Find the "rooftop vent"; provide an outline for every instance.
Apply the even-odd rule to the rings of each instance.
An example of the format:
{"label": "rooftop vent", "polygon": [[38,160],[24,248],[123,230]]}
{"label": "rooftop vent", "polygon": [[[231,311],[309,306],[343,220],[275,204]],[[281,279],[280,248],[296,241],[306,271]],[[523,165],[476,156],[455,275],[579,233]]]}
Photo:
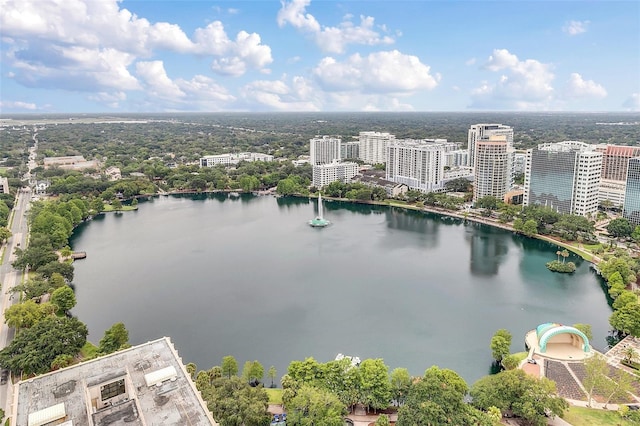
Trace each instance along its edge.
{"label": "rooftop vent", "polygon": [[28,419],[28,426],[41,426],[62,419],[66,417],[66,412],[64,403],[60,403],[55,405],[33,413],[29,414]]}
{"label": "rooftop vent", "polygon": [[146,384],[149,387],[156,385],[168,380],[175,380],[177,377],[177,372],[174,366],[170,366],[165,368],[149,373],[144,376]]}

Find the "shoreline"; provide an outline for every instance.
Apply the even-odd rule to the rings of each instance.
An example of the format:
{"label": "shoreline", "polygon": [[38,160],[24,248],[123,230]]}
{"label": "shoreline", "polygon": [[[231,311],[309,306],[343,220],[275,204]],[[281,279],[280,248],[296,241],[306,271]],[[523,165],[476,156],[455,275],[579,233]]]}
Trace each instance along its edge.
{"label": "shoreline", "polygon": [[[515,234],[530,238],[541,240],[566,249],[580,257],[585,261],[597,265],[602,259],[595,255],[568,243],[549,236],[538,234],[529,237],[514,230],[511,225],[494,220],[448,210],[435,207],[425,206],[421,207],[389,201],[384,202],[369,200],[354,200],[325,196],[326,200],[338,201],[359,204],[377,205],[402,208],[408,210],[428,212],[442,216],[446,216],[490,226],[511,232]],[[229,193],[236,192],[243,194],[252,194],[259,191],[246,192],[235,190],[218,190],[196,191],[164,191],[150,195],[141,195],[131,198],[139,198],[162,195],[166,196],[173,195],[186,195]],[[288,196],[311,199],[317,197],[293,194]],[[272,195],[266,192],[263,194],[254,196]],[[280,196],[274,192],[273,196]]]}

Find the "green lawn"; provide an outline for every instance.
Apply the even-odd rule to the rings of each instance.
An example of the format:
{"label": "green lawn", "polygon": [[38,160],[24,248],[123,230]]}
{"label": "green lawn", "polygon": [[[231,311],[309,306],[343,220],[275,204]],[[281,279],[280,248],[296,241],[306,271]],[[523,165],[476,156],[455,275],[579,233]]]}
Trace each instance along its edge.
{"label": "green lawn", "polygon": [[81,357],[85,360],[92,359],[96,357],[98,352],[98,347],[91,343],[92,342],[87,341],[80,351]]}
{"label": "green lawn", "polygon": [[634,424],[621,418],[617,411],[602,410],[571,406],[565,414],[563,419],[574,426],[630,426]]}
{"label": "green lawn", "polygon": [[[138,207],[136,206],[127,206],[125,205],[121,207],[120,211],[133,211],[138,209]],[[112,205],[106,204],[104,206],[103,212],[111,212],[115,211],[115,210]]]}
{"label": "green lawn", "polygon": [[264,388],[267,393],[269,397],[269,404],[282,404],[282,389],[276,388]]}

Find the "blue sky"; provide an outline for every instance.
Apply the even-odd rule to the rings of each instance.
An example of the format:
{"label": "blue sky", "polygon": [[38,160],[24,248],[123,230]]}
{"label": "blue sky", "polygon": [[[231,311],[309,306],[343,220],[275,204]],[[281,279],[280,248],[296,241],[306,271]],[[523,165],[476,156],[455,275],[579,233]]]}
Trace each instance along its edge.
{"label": "blue sky", "polygon": [[640,111],[640,1],[366,1],[294,0],[230,1],[0,0],[0,113],[33,112],[294,111]]}

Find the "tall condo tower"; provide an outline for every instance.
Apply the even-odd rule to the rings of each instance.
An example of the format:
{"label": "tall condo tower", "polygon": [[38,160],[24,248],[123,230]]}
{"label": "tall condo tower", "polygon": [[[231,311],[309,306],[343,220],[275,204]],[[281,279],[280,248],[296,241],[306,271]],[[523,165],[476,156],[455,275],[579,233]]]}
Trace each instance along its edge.
{"label": "tall condo tower", "polygon": [[487,139],[480,139],[475,142],[475,151],[474,155],[476,163],[474,177],[474,189],[473,200],[474,202],[483,197],[488,196],[492,196],[502,200],[512,185],[512,168],[513,152],[508,143],[505,135],[492,135]]}
{"label": "tall condo tower", "polygon": [[310,139],[310,164],[315,165],[328,164],[341,159],[341,139],[329,136],[317,136],[314,138]]}
{"label": "tall condo tower", "polygon": [[536,148],[528,150],[525,169],[524,205],[541,205],[550,207],[561,213],[575,214],[585,216],[596,212],[599,204],[599,190],[602,165],[602,153],[594,151],[592,146],[581,142],[573,141],[566,141],[558,143],[541,144]]}
{"label": "tall condo tower", "polygon": [[623,210],[623,216],[632,223],[636,225],[640,225],[640,157],[629,159],[628,166],[625,199]]}
{"label": "tall condo tower", "polygon": [[424,140],[408,140],[395,140],[388,146],[386,172],[386,178],[391,181],[405,184],[411,188],[426,192],[438,190],[443,187],[444,169],[444,156],[446,144],[428,142]]}
{"label": "tall condo tower", "polygon": [[388,145],[395,141],[395,136],[388,133],[384,133],[368,131],[368,132],[359,132],[359,153],[360,159],[367,163],[372,164],[386,163],[386,154]]}
{"label": "tall condo tower", "polygon": [[508,147],[511,149],[513,148],[513,139],[514,133],[512,128],[508,126],[500,124],[477,124],[471,126],[468,132],[468,141],[469,163],[469,167],[475,167],[475,146],[477,141],[482,140],[488,140],[490,137],[495,135],[500,136],[505,136]]}

